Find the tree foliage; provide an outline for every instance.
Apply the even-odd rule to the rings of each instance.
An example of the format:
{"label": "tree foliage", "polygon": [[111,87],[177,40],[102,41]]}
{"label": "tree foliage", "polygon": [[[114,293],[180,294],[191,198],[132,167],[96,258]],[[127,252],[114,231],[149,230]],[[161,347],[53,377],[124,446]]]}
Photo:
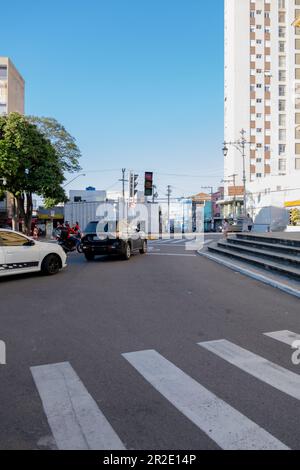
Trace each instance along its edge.
{"label": "tree foliage", "polygon": [[79,159],[81,155],[75,140],[58,121],[52,118],[29,116],[28,119],[32,124],[36,125],[39,130],[51,143],[55,149],[60,162],[61,169],[65,172],[70,173],[77,172],[81,170],[79,163]]}
{"label": "tree foliage", "polygon": [[30,231],[32,212],[32,196],[35,194],[51,200],[55,203],[64,202],[67,198],[62,186],[65,171],[75,171],[80,168],[78,161],[80,153],[75,141],[56,120],[45,118],[28,118],[16,113],[12,113],[7,116],[0,117],[0,191],[8,191],[15,197],[16,216],[24,218],[27,233]]}

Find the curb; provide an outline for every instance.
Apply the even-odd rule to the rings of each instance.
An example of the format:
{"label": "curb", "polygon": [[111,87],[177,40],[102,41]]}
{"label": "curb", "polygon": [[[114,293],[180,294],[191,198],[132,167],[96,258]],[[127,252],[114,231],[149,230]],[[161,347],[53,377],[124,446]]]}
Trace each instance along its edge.
{"label": "curb", "polygon": [[278,289],[286,293],[295,297],[300,298],[300,290],[298,290],[281,283],[281,282],[271,279],[263,275],[254,272],[245,268],[240,267],[234,264],[220,258],[216,258],[215,256],[199,251],[198,252],[199,255],[211,260],[230,269],[240,273],[253,279],[261,282],[265,284]]}

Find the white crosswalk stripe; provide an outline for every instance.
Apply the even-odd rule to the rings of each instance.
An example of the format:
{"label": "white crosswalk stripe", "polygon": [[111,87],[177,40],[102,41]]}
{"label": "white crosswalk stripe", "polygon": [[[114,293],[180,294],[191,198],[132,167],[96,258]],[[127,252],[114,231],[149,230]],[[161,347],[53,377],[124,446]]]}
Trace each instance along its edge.
{"label": "white crosswalk stripe", "polygon": [[226,340],[217,340],[219,341],[214,341],[198,343],[200,346],[215,354],[224,360],[253,376],[265,383],[286,394],[299,400],[300,398],[300,376],[264,358],[238,346]]}
{"label": "white crosswalk stripe", "polygon": [[123,354],[124,358],[160,393],[174,406],[219,445],[222,449],[233,450],[275,449],[288,450],[286,446],[265,430],[205,388],[154,350]]}
{"label": "white crosswalk stripe", "polygon": [[286,330],[282,330],[284,331],[280,331],[267,333],[263,334],[268,337],[288,345],[292,346],[295,341],[300,341],[300,335],[296,333]]}
{"label": "white crosswalk stripe", "polygon": [[186,243],[194,241],[195,240],[189,240],[181,238],[179,239],[163,239],[151,241],[151,244],[160,245],[181,245],[182,243],[183,247]]}
{"label": "white crosswalk stripe", "polygon": [[63,450],[124,450],[125,448],[123,444],[91,396],[86,389],[69,363],[63,363],[32,367],[31,371],[37,388],[42,401],[43,406],[58,449]]}

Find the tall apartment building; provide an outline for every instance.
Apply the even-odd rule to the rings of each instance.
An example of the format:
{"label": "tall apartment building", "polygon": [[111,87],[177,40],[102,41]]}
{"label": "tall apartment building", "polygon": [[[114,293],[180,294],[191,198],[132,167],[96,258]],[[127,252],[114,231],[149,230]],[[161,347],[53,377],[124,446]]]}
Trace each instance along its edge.
{"label": "tall apartment building", "polygon": [[17,112],[24,115],[24,91],[25,85],[24,80],[9,58],[5,57],[0,57],[0,114],[8,114],[11,112]]}
{"label": "tall apartment building", "polygon": [[[300,0],[225,0],[225,141],[235,141],[239,139],[242,127],[246,132],[246,162],[247,196],[248,207],[256,215],[264,206],[284,207],[289,201],[300,200],[300,46],[300,29],[292,25],[296,18],[300,16]],[[236,174],[236,185],[242,187],[243,161],[240,151],[233,146],[228,146],[228,154],[225,158],[224,169],[226,185],[225,193],[228,204],[232,198],[232,175]]]}
{"label": "tall apartment building", "polygon": [[[11,112],[17,112],[24,115],[24,92],[25,84],[22,77],[8,57],[0,57],[0,115],[7,114]],[[11,216],[11,198],[9,194],[0,201],[0,223],[5,224]]]}

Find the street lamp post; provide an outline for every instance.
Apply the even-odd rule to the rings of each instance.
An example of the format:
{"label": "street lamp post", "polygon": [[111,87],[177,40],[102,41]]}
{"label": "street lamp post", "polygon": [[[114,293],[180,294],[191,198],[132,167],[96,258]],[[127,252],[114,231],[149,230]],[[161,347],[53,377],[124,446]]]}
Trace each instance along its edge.
{"label": "street lamp post", "polygon": [[246,156],[245,149],[246,145],[251,145],[251,142],[248,142],[245,137],[246,132],[243,128],[241,131],[241,137],[238,141],[232,142],[224,142],[223,152],[225,159],[228,154],[228,146],[233,146],[242,154],[243,162],[243,177],[244,199],[244,215],[246,218],[247,214],[247,205],[246,184],[247,181],[246,176],[246,164],[245,160]]}

